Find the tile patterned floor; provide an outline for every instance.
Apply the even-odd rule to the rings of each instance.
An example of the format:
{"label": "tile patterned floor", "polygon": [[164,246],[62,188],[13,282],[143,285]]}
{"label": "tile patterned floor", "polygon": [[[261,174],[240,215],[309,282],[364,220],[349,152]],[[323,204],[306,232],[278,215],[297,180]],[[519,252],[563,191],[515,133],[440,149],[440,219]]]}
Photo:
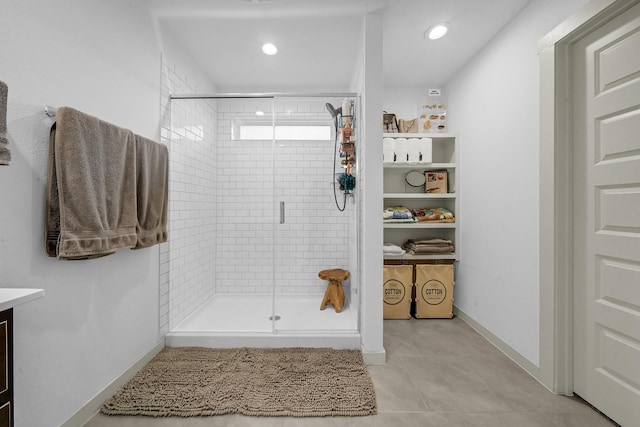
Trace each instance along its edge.
{"label": "tile patterned floor", "polygon": [[455,318],[450,320],[432,319],[414,320],[386,320],[384,334],[387,364],[368,367],[376,388],[379,415],[366,417],[289,418],[260,418],[235,415],[189,418],[110,417],[97,413],[84,427],[297,427],[369,427],[373,426],[422,427],[483,427],[506,426],[531,427],[604,427],[616,425],[590,407],[580,399],[552,394],[463,322]]}

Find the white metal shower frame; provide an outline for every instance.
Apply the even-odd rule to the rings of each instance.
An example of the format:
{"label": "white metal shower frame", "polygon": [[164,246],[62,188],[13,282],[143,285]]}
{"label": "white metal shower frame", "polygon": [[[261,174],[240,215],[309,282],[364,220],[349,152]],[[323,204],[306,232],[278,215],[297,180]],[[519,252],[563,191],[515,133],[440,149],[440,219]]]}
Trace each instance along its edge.
{"label": "white metal shower frame", "polygon": [[[272,125],[275,129],[276,114],[275,116],[275,105],[276,99],[283,98],[352,98],[357,100],[355,107],[359,109],[360,102],[359,101],[360,97],[357,93],[347,92],[313,93],[305,92],[299,93],[277,92],[269,92],[257,93],[221,93],[199,94],[169,94],[169,101],[197,99],[201,100],[208,99],[272,99]],[[275,306],[276,302],[276,296],[275,289],[272,289],[272,296],[271,307],[272,317],[271,321],[272,325],[272,332],[276,330]],[[360,209],[356,207],[356,242],[360,243]],[[276,155],[276,140],[274,131],[272,139],[272,164],[275,165]],[[274,172],[272,176],[272,187],[273,189],[272,198],[275,202],[276,177]],[[360,331],[361,313],[357,312],[357,330]],[[274,287],[276,280],[276,273],[275,268],[272,268],[272,282]],[[275,219],[272,222],[272,235],[276,236],[276,224]],[[272,250],[272,267],[276,262],[276,252]],[[358,164],[356,161],[356,176],[359,176]],[[361,311],[361,301],[358,302],[358,311]],[[358,297],[362,294],[359,290]]]}

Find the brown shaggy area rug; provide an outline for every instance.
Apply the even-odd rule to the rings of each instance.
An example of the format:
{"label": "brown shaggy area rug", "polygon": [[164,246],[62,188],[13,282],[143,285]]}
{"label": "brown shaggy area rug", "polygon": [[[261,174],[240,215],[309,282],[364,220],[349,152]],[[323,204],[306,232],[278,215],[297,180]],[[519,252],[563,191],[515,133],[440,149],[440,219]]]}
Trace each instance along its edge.
{"label": "brown shaggy area rug", "polygon": [[317,417],[324,416],[364,416],[378,413],[373,382],[358,350],[336,350],[325,348],[290,348],[268,349],[241,348],[229,349],[212,349],[195,347],[173,348],[166,347],[101,407],[101,412],[110,415],[140,415],[156,417],[175,416],[183,417],[234,414],[257,416]]}

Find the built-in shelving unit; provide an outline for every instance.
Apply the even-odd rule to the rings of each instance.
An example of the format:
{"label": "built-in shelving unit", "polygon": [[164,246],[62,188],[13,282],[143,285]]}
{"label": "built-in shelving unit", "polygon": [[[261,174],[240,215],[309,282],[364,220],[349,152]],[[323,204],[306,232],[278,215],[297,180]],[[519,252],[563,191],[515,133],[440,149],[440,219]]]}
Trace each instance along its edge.
{"label": "built-in shelving unit", "polygon": [[[384,206],[405,206],[409,208],[445,208],[453,212],[456,221],[452,223],[430,223],[426,222],[408,223],[384,223],[384,241],[396,244],[400,246],[409,239],[421,239],[437,237],[452,240],[457,251],[452,253],[421,255],[385,256],[385,260],[458,260],[457,248],[460,243],[459,216],[459,194],[456,184],[458,176],[458,151],[459,138],[456,134],[448,133],[384,133],[383,138],[432,138],[432,151],[431,162],[411,163],[384,163],[384,182],[383,187]],[[448,193],[426,193],[424,185],[416,187],[407,183],[406,177],[409,172],[416,171],[421,172],[446,170],[448,177]]]}

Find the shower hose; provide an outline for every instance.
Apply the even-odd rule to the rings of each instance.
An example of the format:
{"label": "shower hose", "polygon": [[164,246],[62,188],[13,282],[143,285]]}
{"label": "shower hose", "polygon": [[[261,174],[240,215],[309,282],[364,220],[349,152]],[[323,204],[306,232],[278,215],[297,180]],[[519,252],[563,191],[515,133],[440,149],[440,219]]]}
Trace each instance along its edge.
{"label": "shower hose", "polygon": [[338,143],[339,145],[338,136],[338,120],[337,116],[334,117],[335,133],[334,155],[333,160],[333,172],[332,176],[333,188],[334,199],[337,209],[342,212],[346,209],[346,205],[347,193],[345,190],[344,194],[343,205],[344,206],[340,207],[337,196],[336,188],[336,184],[334,181],[336,178],[336,165],[338,157]]}

